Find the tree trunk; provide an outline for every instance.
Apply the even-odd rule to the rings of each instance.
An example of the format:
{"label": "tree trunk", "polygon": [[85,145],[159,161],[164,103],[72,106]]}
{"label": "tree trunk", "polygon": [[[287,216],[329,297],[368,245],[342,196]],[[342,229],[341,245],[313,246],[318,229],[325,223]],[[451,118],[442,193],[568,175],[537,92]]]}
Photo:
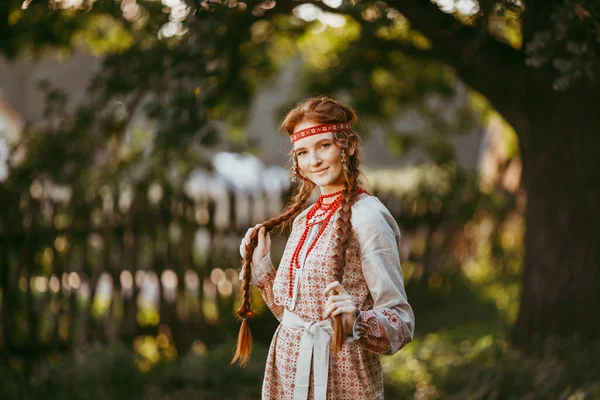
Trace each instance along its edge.
{"label": "tree trunk", "polygon": [[527,194],[525,249],[522,294],[519,314],[512,338],[515,345],[524,348],[534,347],[547,337],[577,334],[584,337],[597,337],[600,326],[600,189],[600,118],[597,113],[598,95],[590,86],[568,94],[547,93],[532,95],[524,112],[523,123],[516,127],[519,134],[523,164],[523,184]]}

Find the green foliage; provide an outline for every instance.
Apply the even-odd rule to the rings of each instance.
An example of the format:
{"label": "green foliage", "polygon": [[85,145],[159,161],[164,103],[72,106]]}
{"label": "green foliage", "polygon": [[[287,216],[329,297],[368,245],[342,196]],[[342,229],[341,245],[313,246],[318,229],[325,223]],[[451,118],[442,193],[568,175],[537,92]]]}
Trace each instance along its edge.
{"label": "green foliage", "polygon": [[248,365],[243,369],[230,364],[234,343],[228,342],[213,349],[209,349],[206,355],[200,356],[189,354],[172,366],[164,365],[165,371],[159,369],[151,372],[159,377],[158,381],[164,393],[177,398],[188,398],[196,396],[208,399],[252,399],[260,397],[262,381],[266,356],[266,347],[254,344],[252,358]]}
{"label": "green foliage", "polygon": [[0,397],[4,400],[30,400],[42,398],[78,400],[123,399],[133,400],[176,399],[198,398],[207,399],[253,399],[259,397],[267,349],[259,345],[254,347],[252,360],[244,370],[230,364],[234,344],[229,342],[209,350],[207,354],[201,355],[189,354],[175,361],[162,363],[145,373],[140,371],[136,365],[136,354],[130,349],[122,345],[95,345],[81,349],[70,355],[47,357],[36,364],[31,376],[26,378],[7,365],[0,364]]}
{"label": "green foliage", "polygon": [[133,45],[136,38],[128,29],[126,23],[110,15],[97,15],[90,18],[85,30],[83,30],[74,35],[73,41],[88,49],[92,54],[100,57],[106,54],[120,53],[125,51]]}
{"label": "green foliage", "polygon": [[[481,286],[470,279],[452,278],[452,290],[447,293],[433,291],[409,293],[417,315],[417,333],[415,340],[395,355],[382,357],[386,398],[455,399],[593,399],[600,395],[600,365],[596,362],[600,355],[600,342],[582,342],[575,337],[565,340],[547,340],[534,354],[526,355],[511,348],[505,337],[505,321],[494,304],[481,297]],[[205,399],[252,399],[259,398],[267,348],[261,345],[255,346],[250,364],[244,370],[230,364],[233,342],[227,342],[198,355],[191,353],[173,361],[160,363],[144,373],[136,365],[138,355],[123,345],[95,345],[77,351],[71,355],[47,357],[36,364],[30,377],[17,373],[14,360],[10,365],[0,364],[0,398],[8,400],[31,400],[41,398],[78,400],[101,399],[155,400],[200,398]],[[504,285],[496,277],[489,281]]]}
{"label": "green foliage", "polygon": [[85,101],[73,112],[65,107],[69,96],[44,84],[40,87],[46,93],[47,105],[43,122],[27,129],[22,140],[9,152],[25,154],[20,163],[9,163],[13,170],[3,188],[14,192],[25,190],[34,179],[46,179],[80,188],[98,187],[121,180],[137,182],[148,180],[171,183],[176,189],[181,182],[171,178],[173,174],[185,176],[192,169],[208,162],[208,149],[228,141],[224,122],[240,126],[245,119],[249,100],[257,88],[271,76],[291,55],[293,46],[289,37],[278,33],[280,26],[289,26],[289,18],[262,18],[257,12],[214,2],[172,9],[154,1],[122,2],[108,1],[84,2],[77,8],[65,8],[68,3],[55,1],[49,5],[36,2],[11,1],[0,6],[0,17],[10,21],[0,43],[0,51],[10,58],[37,56],[50,47],[65,52],[76,50],[89,51],[103,58],[103,67],[92,81]]}
{"label": "green foliage", "polygon": [[[306,62],[304,93],[333,93],[357,108],[365,120],[389,121],[384,128],[391,136],[392,147],[402,150],[416,142],[439,162],[446,162],[455,157],[444,136],[449,132],[467,132],[476,119],[470,104],[452,111],[456,118],[449,122],[443,115],[456,92],[456,73],[446,63],[428,52],[436,47],[435,40],[416,29],[412,21],[402,13],[403,7],[395,8],[382,1],[344,3],[338,8],[302,4],[313,8],[313,18],[302,17],[296,4],[289,2],[235,1],[205,1],[187,4],[179,12],[154,1],[85,1],[72,8],[62,1],[36,2],[11,0],[0,5],[0,17],[8,22],[0,27],[0,52],[12,58],[41,54],[48,47],[67,52],[82,48],[104,57],[104,65],[91,87],[87,102],[73,114],[65,110],[66,96],[48,88],[48,107],[45,126],[30,129],[18,150],[27,157],[15,178],[26,186],[44,174],[61,183],[77,183],[84,187],[117,179],[170,181],[167,169],[178,170],[184,174],[207,159],[207,149],[231,141],[216,121],[223,121],[239,130],[246,120],[249,101],[259,87],[299,51]],[[563,29],[561,38],[581,61],[555,62],[562,70],[573,63],[581,66],[564,72],[576,76],[582,68],[594,72],[592,40],[596,10],[591,3],[575,7],[568,5],[557,8],[556,18],[570,22]],[[523,10],[512,1],[490,1],[481,1],[471,12],[455,5],[447,11],[469,26],[484,24],[499,37],[513,30]],[[428,123],[417,132],[395,126],[390,121],[409,108],[415,108]],[[538,46],[535,38],[529,46],[529,56],[551,62],[556,46],[546,43]],[[143,152],[130,149],[128,137],[135,128],[144,130]],[[437,107],[423,106],[422,98],[433,93],[440,97]],[[141,110],[151,119],[145,127],[135,127]],[[398,133],[413,135],[411,139],[397,139]],[[549,35],[541,28],[538,35]],[[417,133],[425,138],[416,141]]]}
{"label": "green foliage", "polygon": [[598,21],[600,17],[600,7],[597,2],[589,0],[575,2],[564,0],[553,6],[550,15],[551,23],[545,28],[535,32],[531,40],[525,45],[526,61],[527,65],[536,68],[550,66],[556,74],[552,86],[556,91],[565,91],[581,81],[590,81],[597,78],[600,43],[600,25]]}
{"label": "green foliage", "polygon": [[78,350],[66,357],[49,357],[36,365],[31,378],[27,379],[17,374],[12,370],[5,367],[6,374],[2,374],[0,387],[5,392],[0,392],[0,397],[4,399],[21,399],[50,398],[60,400],[65,399],[127,399],[134,398],[143,391],[144,380],[134,361],[133,353],[123,345],[103,346],[97,345],[84,349]]}
{"label": "green foliage", "polygon": [[417,318],[417,330],[415,340],[393,356],[381,358],[385,376],[386,398],[448,399],[594,399],[600,394],[600,366],[596,361],[600,355],[600,342],[584,342],[574,336],[567,339],[548,339],[531,354],[525,354],[511,347],[506,335],[513,322],[519,298],[517,289],[520,273],[518,269],[504,271],[491,262],[490,253],[484,250],[463,268],[464,274],[444,276],[443,282],[437,289],[417,290],[409,285],[408,294]]}
{"label": "green foliage", "polygon": [[489,335],[475,338],[466,338],[465,331],[452,330],[428,335],[412,344],[391,360],[386,360],[386,395],[392,398],[408,398],[413,396],[424,399],[592,399],[600,397],[600,370],[597,360],[600,355],[600,342],[590,344],[581,342],[576,338],[561,341],[550,340],[545,343],[538,354],[526,355],[511,348],[504,338]]}

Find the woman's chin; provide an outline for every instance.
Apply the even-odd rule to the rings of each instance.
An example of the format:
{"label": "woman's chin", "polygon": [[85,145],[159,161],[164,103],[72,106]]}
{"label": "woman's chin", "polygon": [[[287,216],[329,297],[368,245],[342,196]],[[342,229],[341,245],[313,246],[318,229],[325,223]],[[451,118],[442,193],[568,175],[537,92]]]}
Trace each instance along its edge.
{"label": "woman's chin", "polygon": [[329,175],[323,176],[316,176],[314,175],[309,178],[316,186],[323,187],[336,185],[343,184],[344,180],[337,179],[340,183],[336,183],[336,179],[333,178]]}
{"label": "woman's chin", "polygon": [[328,179],[324,179],[321,177],[316,177],[318,178],[313,178],[312,180],[317,186],[321,187],[330,185],[330,181]]}

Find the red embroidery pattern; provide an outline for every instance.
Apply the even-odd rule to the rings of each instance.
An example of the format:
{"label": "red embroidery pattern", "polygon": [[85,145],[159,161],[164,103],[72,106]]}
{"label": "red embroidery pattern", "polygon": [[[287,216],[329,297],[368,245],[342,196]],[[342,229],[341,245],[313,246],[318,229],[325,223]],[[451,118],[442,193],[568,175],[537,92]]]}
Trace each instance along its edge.
{"label": "red embroidery pattern", "polygon": [[391,345],[389,339],[385,333],[385,329],[382,328],[376,314],[373,310],[360,312],[362,317],[358,327],[359,333],[359,343],[371,351],[381,354],[388,354],[391,349]]}
{"label": "red embroidery pattern", "polygon": [[306,137],[327,132],[333,132],[346,130],[351,128],[350,123],[340,123],[336,124],[324,124],[315,126],[302,130],[296,132],[290,136],[292,144],[298,140]]}
{"label": "red embroidery pattern", "polygon": [[[383,378],[379,354],[387,354],[391,348],[389,338],[381,336],[377,314],[372,309],[374,303],[362,272],[361,255],[357,239],[353,232],[350,238],[350,245],[348,250],[342,284],[353,297],[354,303],[362,310],[372,310],[362,312],[363,317],[359,325],[360,339],[354,342],[349,337],[338,356],[331,353],[328,382],[328,399],[368,400],[383,399]],[[306,257],[293,311],[306,321],[318,321],[322,319],[326,299],[321,295],[326,286],[333,281],[332,272],[332,262],[330,249],[334,246],[336,213],[322,234],[311,253]],[[303,330],[280,325],[274,335],[268,354],[263,385],[263,399],[291,399],[293,394],[296,365]],[[267,302],[277,306],[292,309],[293,299],[288,296],[289,268],[293,253],[300,240],[305,222],[307,209],[295,221],[272,286],[265,279],[261,282],[260,289]],[[379,309],[387,318],[398,317],[391,309],[391,314]],[[309,399],[313,399],[312,372],[309,390]],[[395,319],[389,322],[394,326],[402,326],[401,321]]]}
{"label": "red embroidery pattern", "polygon": [[274,270],[261,279],[257,286],[263,295],[263,299],[265,303],[269,308],[280,322],[283,315],[284,309],[281,305],[276,304],[273,294],[272,288],[275,278],[277,272],[278,271]]}
{"label": "red embroidery pattern", "polygon": [[[409,342],[408,339],[409,336],[404,324],[398,314],[392,310],[388,309],[381,309],[380,312],[385,316],[388,321],[394,328],[398,332],[399,342],[398,347],[401,348]],[[391,353],[396,351],[399,349],[390,349]]]}

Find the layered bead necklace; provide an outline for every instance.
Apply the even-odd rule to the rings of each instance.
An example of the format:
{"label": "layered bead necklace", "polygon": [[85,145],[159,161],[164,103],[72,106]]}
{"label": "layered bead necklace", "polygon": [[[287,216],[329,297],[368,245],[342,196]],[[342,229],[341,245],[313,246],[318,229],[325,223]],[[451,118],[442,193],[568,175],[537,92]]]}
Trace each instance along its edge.
{"label": "layered bead necklace", "polygon": [[[340,191],[325,195],[320,195],[318,199],[308,212],[306,216],[304,229],[299,241],[292,256],[289,269],[289,288],[288,293],[290,298],[293,297],[293,292],[294,270],[300,268],[299,258],[301,250],[306,242],[310,228],[315,225],[321,223],[322,224],[315,238],[310,245],[306,253],[305,260],[317,243],[335,212],[341,205],[343,198],[344,189]],[[330,204],[324,204],[323,199],[335,198]],[[369,193],[360,187],[357,190],[357,194]]]}

